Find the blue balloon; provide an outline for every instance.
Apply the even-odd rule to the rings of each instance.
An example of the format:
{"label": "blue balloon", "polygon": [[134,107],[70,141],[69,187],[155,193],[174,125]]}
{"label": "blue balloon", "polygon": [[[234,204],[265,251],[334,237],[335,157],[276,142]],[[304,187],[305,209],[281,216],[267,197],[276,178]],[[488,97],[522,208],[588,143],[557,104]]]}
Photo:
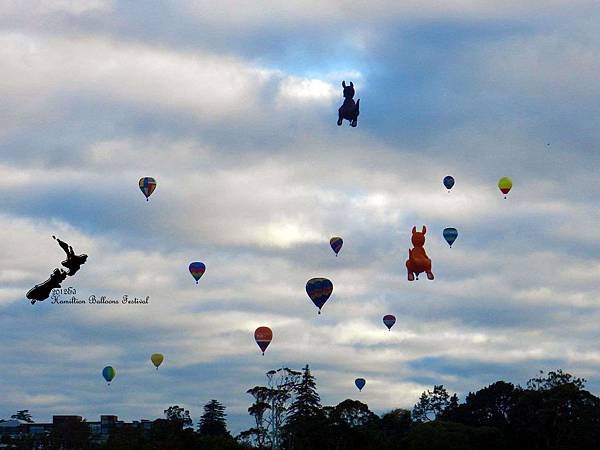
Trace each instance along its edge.
{"label": "blue balloon", "polygon": [[451,176],[447,176],[443,179],[443,183],[445,187],[449,190],[454,186],[455,182],[454,178]]}
{"label": "blue balloon", "polygon": [[458,236],[458,232],[456,228],[445,228],[443,231],[443,236],[448,243],[450,247],[451,247],[453,243],[454,243]]}
{"label": "blue balloon", "polygon": [[358,378],[355,380],[355,384],[359,391],[362,391],[362,389],[365,385],[366,384],[366,380],[363,378]]}
{"label": "blue balloon", "polygon": [[116,374],[116,370],[111,366],[107,366],[103,368],[102,374],[104,378],[108,383],[110,386],[110,383],[114,378]]}

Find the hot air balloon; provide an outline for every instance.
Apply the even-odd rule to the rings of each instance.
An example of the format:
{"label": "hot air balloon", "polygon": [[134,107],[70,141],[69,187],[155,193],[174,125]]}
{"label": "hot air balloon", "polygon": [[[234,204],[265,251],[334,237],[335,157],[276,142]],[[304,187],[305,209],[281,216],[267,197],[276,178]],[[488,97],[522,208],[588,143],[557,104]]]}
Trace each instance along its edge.
{"label": "hot air balloon", "polygon": [[340,237],[332,237],[330,240],[330,245],[332,249],[335,253],[337,258],[337,256],[342,247],[343,243],[343,239]]}
{"label": "hot air balloon", "polygon": [[110,383],[114,378],[116,375],[116,370],[111,366],[107,366],[103,369],[102,374],[104,378],[110,386]]}
{"label": "hot air balloon", "polygon": [[158,353],[153,353],[155,354],[152,354],[150,359],[156,368],[157,371],[158,369],[158,368],[162,363],[164,359],[164,357],[162,354]]}
{"label": "hot air balloon", "polygon": [[498,187],[503,194],[505,194],[504,198],[507,199],[506,195],[508,194],[512,187],[512,181],[509,177],[504,177],[500,179],[498,183]]}
{"label": "hot air balloon", "polygon": [[359,378],[355,379],[355,384],[359,391],[362,391],[362,389],[365,385],[366,384],[366,380],[363,378]]}
{"label": "hot air balloon", "polygon": [[391,327],[395,324],[396,320],[395,316],[393,315],[385,315],[383,318],[383,322],[390,331],[391,329]]}
{"label": "hot air balloon", "polygon": [[263,326],[256,329],[254,333],[254,337],[257,344],[261,349],[263,356],[272,339],[272,330],[267,327]]}
{"label": "hot air balloon", "polygon": [[196,281],[197,285],[199,280],[202,277],[205,272],[206,268],[205,264],[201,262],[192,262],[189,266],[189,270],[191,274]]}
{"label": "hot air balloon", "polygon": [[156,182],[154,178],[150,177],[144,177],[139,180],[139,187],[142,192],[145,196],[147,201],[148,201],[148,197],[153,193],[156,188]]}
{"label": "hot air balloon", "polygon": [[458,236],[458,232],[456,228],[445,228],[443,231],[443,236],[451,248],[452,245],[455,241]]}
{"label": "hot air balloon", "polygon": [[448,189],[449,192],[451,190],[455,183],[455,181],[453,177],[448,175],[443,180],[443,182],[444,186]]}
{"label": "hot air balloon", "polygon": [[306,292],[313,302],[319,309],[319,314],[321,313],[321,309],[330,296],[333,290],[333,285],[331,281],[325,278],[313,278],[307,281],[306,288]]}

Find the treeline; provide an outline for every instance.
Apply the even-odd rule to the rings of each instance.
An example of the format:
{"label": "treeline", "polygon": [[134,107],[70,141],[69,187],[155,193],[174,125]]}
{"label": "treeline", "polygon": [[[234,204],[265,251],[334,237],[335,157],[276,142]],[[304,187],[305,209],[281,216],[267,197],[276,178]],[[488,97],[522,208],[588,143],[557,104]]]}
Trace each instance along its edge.
{"label": "treeline", "polygon": [[[94,445],[84,421],[70,430],[54,429],[42,448],[78,449],[99,448],[105,449],[176,450],[194,449],[211,450],[275,449],[288,450],[505,450],[521,449],[542,450],[594,450],[600,448],[600,399],[585,389],[585,380],[559,370],[533,378],[523,388],[501,380],[468,395],[461,404],[456,394],[450,395],[442,384],[423,392],[413,409],[396,409],[379,416],[360,401],[348,399],[335,406],[322,406],[314,378],[307,366],[300,372],[285,368],[268,372],[266,386],[257,386],[247,391],[254,400],[248,411],[253,418],[254,426],[233,438],[227,430],[225,408],[215,399],[205,406],[203,415],[195,430],[188,411],[176,405],[165,410],[165,418],[156,420],[149,431],[128,428],[114,429],[106,443]],[[16,448],[35,448],[22,439]]]}
{"label": "treeline", "polygon": [[423,392],[413,410],[396,409],[379,416],[375,414],[363,402],[348,399],[335,406],[322,406],[317,392],[314,378],[306,365],[301,374],[285,368],[267,373],[268,386],[254,388],[248,391],[256,400],[249,410],[257,426],[239,435],[238,440],[255,449],[269,449],[272,445],[283,450],[506,450],[511,449],[546,450],[591,450],[600,448],[600,399],[584,389],[585,380],[559,370],[529,380],[524,388],[501,380],[466,396],[464,403],[460,403],[456,394],[450,395],[441,384]]}

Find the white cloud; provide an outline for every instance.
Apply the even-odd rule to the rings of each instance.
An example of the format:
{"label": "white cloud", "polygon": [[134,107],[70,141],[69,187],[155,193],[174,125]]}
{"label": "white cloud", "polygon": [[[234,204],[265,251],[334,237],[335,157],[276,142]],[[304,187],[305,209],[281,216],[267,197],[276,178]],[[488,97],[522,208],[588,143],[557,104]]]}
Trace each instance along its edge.
{"label": "white cloud", "polygon": [[34,17],[38,18],[47,18],[57,15],[80,16],[85,14],[100,13],[108,13],[112,8],[113,4],[113,0],[30,0],[26,1],[12,0],[5,0],[0,8],[0,13],[5,19],[9,18],[14,21],[19,20],[30,19]]}
{"label": "white cloud", "polygon": [[[0,256],[0,321],[7,350],[2,362],[9,368],[0,398],[14,391],[9,407],[38,406],[42,414],[117,412],[121,415],[158,414],[175,398],[187,398],[190,391],[211,393],[244,415],[249,399],[244,390],[263,381],[262,373],[283,363],[297,368],[309,361],[327,404],[355,395],[377,410],[413,404],[431,378],[462,391],[500,376],[507,377],[558,360],[596,379],[598,355],[587,347],[598,339],[596,233],[597,199],[587,193],[596,180],[582,151],[552,160],[531,150],[535,137],[519,127],[522,116],[506,110],[508,126],[480,126],[494,119],[472,117],[418,145],[399,132],[392,139],[373,124],[352,130],[334,125],[341,79],[375,90],[367,76],[344,61],[341,69],[303,77],[238,57],[86,34],[69,37],[25,29],[0,34],[2,160],[0,164],[0,225],[5,235]],[[481,76],[482,85],[496,81],[509,95],[531,89],[553,97],[595,95],[593,45],[546,36],[530,40],[512,39],[476,50],[468,70]],[[272,23],[285,29],[293,15],[301,26],[316,17],[321,24],[359,19],[364,23],[423,17],[512,17],[534,12],[542,3],[456,1],[443,3],[326,3],[275,2],[263,17],[258,8],[198,3],[191,9],[216,26],[225,18],[241,30]],[[57,234],[91,257],[74,279],[68,279],[80,295],[151,296],[148,307],[29,304],[23,294],[42,279],[65,257],[50,235]],[[407,282],[405,266],[411,227],[428,225],[427,249],[434,262],[435,281]],[[95,125],[96,116],[75,126],[64,120],[101,103],[107,103],[106,128],[74,142],[51,133],[65,131],[79,137]],[[319,316],[303,289],[307,279],[324,275],[334,280],[334,293]],[[263,358],[251,335],[258,325],[271,325],[276,336]],[[55,4],[71,15],[108,12],[109,3]],[[108,393],[99,375],[106,363],[117,365],[119,383]],[[141,176],[155,176],[159,187],[147,203],[136,185]],[[208,271],[196,286],[186,268],[191,260],[205,261]],[[516,185],[506,201],[496,189],[497,178],[510,173]],[[451,250],[440,237],[445,225],[457,226],[460,238]],[[167,355],[159,378],[147,361],[153,350]],[[346,241],[338,259],[330,252],[328,238],[340,234]],[[359,30],[353,46],[363,50],[378,39]],[[450,170],[458,181],[449,195],[440,182]],[[380,321],[383,314],[394,313],[398,320],[390,333]],[[572,2],[546,2],[546,14],[572,6]],[[367,389],[358,395],[352,382],[358,375],[367,378]],[[140,112],[124,126],[118,113],[123,109]],[[21,145],[36,147],[35,133],[46,146],[33,155]],[[372,103],[370,112],[386,111],[387,105]],[[567,72],[581,62],[581,71],[572,77]],[[324,112],[331,113],[331,123],[321,123]],[[111,400],[112,412],[98,398]],[[56,375],[56,364],[69,369]]]}

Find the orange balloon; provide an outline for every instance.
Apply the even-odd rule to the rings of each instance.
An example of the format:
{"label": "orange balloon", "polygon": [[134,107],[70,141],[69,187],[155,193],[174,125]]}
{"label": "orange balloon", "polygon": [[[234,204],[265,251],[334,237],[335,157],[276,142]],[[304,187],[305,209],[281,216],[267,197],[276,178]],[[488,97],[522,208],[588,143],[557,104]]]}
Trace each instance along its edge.
{"label": "orange balloon", "polygon": [[426,228],[424,225],[421,232],[417,232],[415,227],[413,227],[411,240],[414,247],[413,249],[409,249],[409,258],[406,262],[406,266],[408,271],[408,280],[413,281],[416,274],[417,280],[420,273],[425,272],[429,280],[433,280],[434,276],[431,270],[431,260],[427,255],[424,248],[425,240]]}
{"label": "orange balloon", "polygon": [[263,326],[256,329],[254,334],[255,340],[257,344],[261,350],[263,355],[271,341],[273,336],[272,331],[270,328]]}

